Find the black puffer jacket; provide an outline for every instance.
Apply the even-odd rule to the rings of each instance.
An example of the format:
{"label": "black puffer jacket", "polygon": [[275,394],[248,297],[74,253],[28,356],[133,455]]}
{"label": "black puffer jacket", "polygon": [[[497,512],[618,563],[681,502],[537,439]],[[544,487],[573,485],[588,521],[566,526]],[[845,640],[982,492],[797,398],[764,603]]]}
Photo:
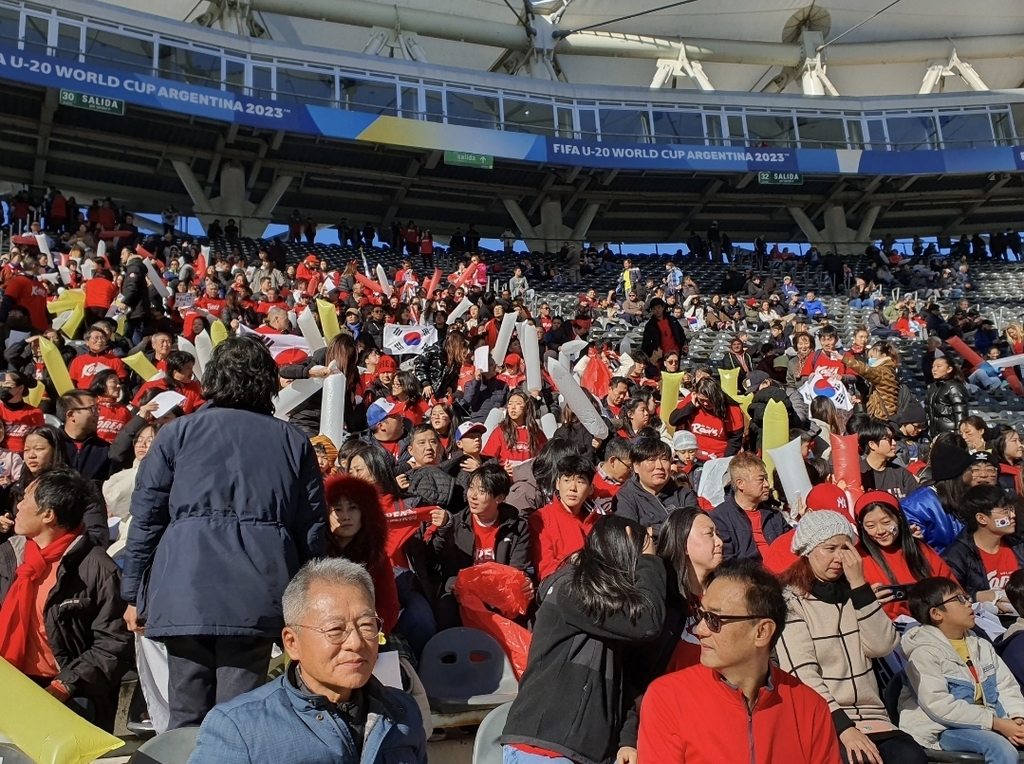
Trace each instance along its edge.
{"label": "black puffer jacket", "polygon": [[439,467],[433,466],[425,466],[410,470],[407,474],[409,479],[408,492],[420,498],[423,506],[435,505],[453,513],[460,512],[465,506],[465,497],[464,490],[453,476]]}
{"label": "black puffer jacket", "polygon": [[[437,529],[430,541],[432,552],[448,588],[461,570],[475,564],[474,550],[475,542],[472,516],[467,509],[449,516],[449,522]],[[520,515],[516,508],[503,502],[499,507],[497,521],[499,525],[494,552],[494,562],[510,566],[525,572],[531,565],[529,529],[526,518]]]}
{"label": "black puffer jacket", "polygon": [[448,363],[442,343],[435,343],[414,359],[414,373],[423,387],[431,387],[435,398],[442,398],[450,392],[455,393],[457,387],[460,369]]}
{"label": "black puffer jacket", "polygon": [[131,255],[127,262],[122,289],[124,303],[129,309],[127,316],[130,320],[151,318],[151,309],[150,292],[147,283],[148,271],[142,258],[137,255]]}
{"label": "black puffer jacket", "polygon": [[621,611],[601,623],[581,611],[579,604],[567,596],[564,586],[573,570],[571,565],[564,566],[547,580],[537,618],[527,666],[499,743],[531,745],[561,755],[581,764],[609,764],[615,760],[627,704],[633,701],[624,688],[623,664],[626,651],[638,642],[657,638],[662,630],[665,618],[666,570],[661,558],[642,554],[637,564],[637,585],[647,603],[635,624]]}
{"label": "black puffer jacket", "polygon": [[946,380],[935,382],[928,388],[925,399],[925,408],[928,415],[929,425],[929,436],[933,439],[942,432],[956,431],[961,423],[969,414],[968,408],[970,401],[969,392],[964,384],[955,380]]}
{"label": "black puffer jacket", "polygon": [[[46,600],[44,617],[47,639],[59,669],[57,679],[67,688],[72,697],[86,697],[94,701],[97,712],[96,725],[112,731],[120,681],[134,661],[134,641],[123,620],[126,604],[120,594],[120,570],[110,557],[84,534],[72,543],[59,562],[56,583]],[[14,581],[16,569],[24,560],[25,538],[16,536],[0,546],[0,604],[5,599]]]}

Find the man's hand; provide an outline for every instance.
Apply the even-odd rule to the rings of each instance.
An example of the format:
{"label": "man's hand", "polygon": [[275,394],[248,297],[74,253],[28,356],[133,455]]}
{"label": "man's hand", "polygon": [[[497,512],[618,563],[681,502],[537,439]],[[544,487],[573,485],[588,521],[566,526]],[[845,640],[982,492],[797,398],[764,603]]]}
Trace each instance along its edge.
{"label": "man's hand", "polygon": [[135,605],[129,605],[125,611],[124,618],[128,630],[140,636],[144,635],[145,631],[145,627],[138,621],[137,609]]}
{"label": "man's hand", "polygon": [[638,753],[636,748],[627,747],[623,747],[618,750],[616,758],[616,764],[637,764],[638,760]]}
{"label": "man's hand", "polygon": [[467,457],[462,463],[461,467],[462,471],[471,472],[475,471],[480,465],[480,460],[475,457]]}
{"label": "man's hand", "polygon": [[437,527],[443,527],[448,521],[449,516],[447,511],[439,508],[431,511],[430,516],[432,524]]}
{"label": "man's hand", "polygon": [[400,474],[396,476],[396,482],[399,487],[403,490],[408,490],[410,483],[409,478],[407,474]]}
{"label": "man's hand", "polygon": [[6,534],[12,530],[14,525],[14,519],[7,514],[0,515],[0,533]]}

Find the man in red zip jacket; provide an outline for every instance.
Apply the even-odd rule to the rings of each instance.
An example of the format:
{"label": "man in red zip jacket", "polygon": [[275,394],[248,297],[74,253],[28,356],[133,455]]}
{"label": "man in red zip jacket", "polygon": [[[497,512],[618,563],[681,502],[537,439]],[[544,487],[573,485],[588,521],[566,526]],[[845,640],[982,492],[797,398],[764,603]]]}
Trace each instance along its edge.
{"label": "man in red zip jacket", "polygon": [[640,764],[718,764],[722,762],[809,764],[840,764],[839,743],[826,701],[815,691],[770,662],[771,653],[785,625],[787,610],[780,582],[755,562],[726,562],[712,574],[698,612],[703,616],[695,631],[701,645],[701,664],[661,677],[649,686],[641,706],[638,751]]}

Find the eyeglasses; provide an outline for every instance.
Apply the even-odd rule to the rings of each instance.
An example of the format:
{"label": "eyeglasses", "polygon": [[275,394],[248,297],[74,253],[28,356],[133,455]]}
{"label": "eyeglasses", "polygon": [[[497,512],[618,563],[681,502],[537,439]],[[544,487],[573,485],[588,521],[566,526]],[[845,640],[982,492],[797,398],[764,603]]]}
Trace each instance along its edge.
{"label": "eyeglasses", "polygon": [[94,413],[98,413],[99,408],[97,403],[93,405],[88,407],[83,407],[73,408],[68,411],[70,412],[85,411],[89,411]]}
{"label": "eyeglasses", "polygon": [[721,615],[709,612],[701,608],[696,608],[697,623],[704,622],[712,633],[719,633],[726,622],[736,621],[760,620],[768,617],[757,615]]}
{"label": "eyeglasses", "polygon": [[365,641],[373,641],[383,630],[383,620],[379,617],[375,616],[361,619],[355,625],[349,624],[335,626],[327,629],[300,624],[296,624],[295,627],[307,629],[318,632],[324,636],[330,644],[339,646],[345,643],[354,631],[358,632],[361,639]]}
{"label": "eyeglasses", "polygon": [[972,598],[964,593],[960,593],[944,600],[939,604],[942,606],[955,601],[967,606],[972,603]]}

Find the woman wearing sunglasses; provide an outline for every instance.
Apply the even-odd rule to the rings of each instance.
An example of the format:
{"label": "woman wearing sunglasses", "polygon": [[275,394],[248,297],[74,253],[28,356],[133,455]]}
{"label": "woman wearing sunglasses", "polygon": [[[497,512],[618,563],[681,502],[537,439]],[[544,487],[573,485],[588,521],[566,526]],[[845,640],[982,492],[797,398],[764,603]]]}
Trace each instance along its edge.
{"label": "woman wearing sunglasses", "polygon": [[856,536],[848,519],[835,511],[825,510],[805,514],[798,524],[791,549],[801,557],[782,576],[789,611],[786,626],[776,650],[780,665],[827,699],[847,764],[924,764],[927,760],[923,749],[912,737],[896,728],[889,720],[872,667],[872,659],[885,657],[899,645],[899,636],[865,578],[862,559],[855,547]]}
{"label": "woman wearing sunglasses", "polygon": [[664,624],[666,575],[664,563],[655,554],[655,543],[649,530],[623,517],[608,515],[597,520],[582,549],[546,580],[539,607],[528,662],[501,738],[504,764],[572,764],[576,762],[606,762],[615,760],[627,702],[633,701],[624,691],[623,648],[628,644],[658,637]]}

